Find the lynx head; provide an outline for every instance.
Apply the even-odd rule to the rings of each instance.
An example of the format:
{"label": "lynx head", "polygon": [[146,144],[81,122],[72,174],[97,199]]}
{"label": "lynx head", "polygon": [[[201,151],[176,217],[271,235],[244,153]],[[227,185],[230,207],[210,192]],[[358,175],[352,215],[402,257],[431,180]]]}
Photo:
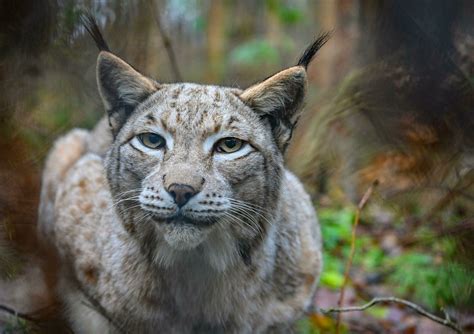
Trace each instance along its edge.
{"label": "lynx head", "polygon": [[316,52],[327,39],[326,35],[321,37],[305,52],[298,65],[284,70],[245,90],[187,83],[165,84],[157,82],[141,74],[131,66],[106,50],[99,54],[97,65],[97,79],[100,93],[107,111],[114,140],[106,159],[107,175],[118,213],[127,231],[136,238],[150,259],[166,266],[192,254],[198,254],[214,268],[221,271],[236,261],[251,262],[252,252],[265,238],[278,202],[283,166],[283,156],[300,113],[306,86],[306,67]]}

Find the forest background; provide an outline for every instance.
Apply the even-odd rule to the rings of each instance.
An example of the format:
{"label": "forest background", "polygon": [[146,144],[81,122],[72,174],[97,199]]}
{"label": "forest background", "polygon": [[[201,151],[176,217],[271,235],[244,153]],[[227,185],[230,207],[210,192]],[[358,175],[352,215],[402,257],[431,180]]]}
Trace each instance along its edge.
{"label": "forest background", "polygon": [[[332,36],[309,68],[309,85],[305,116],[300,121],[286,163],[304,182],[318,210],[323,233],[325,265],[313,311],[298,324],[300,333],[334,333],[338,317],[323,311],[336,306],[361,305],[375,297],[394,296],[410,300],[443,319],[447,316],[466,332],[474,331],[474,151],[474,5],[471,1],[293,0],[239,1],[223,0],[131,0],[127,1],[109,0],[25,0],[20,2],[6,0],[0,4],[0,266],[0,304],[23,314],[33,312],[50,303],[52,298],[48,286],[52,273],[41,271],[35,236],[35,227],[42,163],[55,138],[74,127],[91,128],[104,113],[95,82],[96,47],[82,25],[80,15],[89,10],[96,17],[113,51],[143,72],[162,82],[182,81],[245,87],[295,63],[302,50],[321,32],[330,31]],[[445,333],[451,330],[398,303],[382,303],[363,311],[345,313],[338,331],[356,333]],[[0,329],[5,332],[30,332],[35,328],[29,321],[0,310]],[[341,288],[345,291],[344,303],[339,303]]]}

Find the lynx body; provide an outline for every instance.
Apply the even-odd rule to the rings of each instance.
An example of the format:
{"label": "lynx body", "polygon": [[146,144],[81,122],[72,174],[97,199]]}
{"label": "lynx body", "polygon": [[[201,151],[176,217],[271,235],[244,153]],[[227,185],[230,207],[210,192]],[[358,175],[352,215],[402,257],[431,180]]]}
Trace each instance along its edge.
{"label": "lynx body", "polygon": [[245,90],[185,83],[160,84],[142,75],[107,50],[100,53],[97,67],[98,85],[108,116],[92,131],[74,130],[57,140],[46,161],[41,195],[39,232],[44,241],[56,246],[62,262],[58,291],[74,330],[79,333],[232,333],[287,332],[310,304],[318,281],[322,265],[320,232],[311,200],[296,177],[284,168],[283,155],[299,115],[306,84],[306,67],[326,37],[316,41],[307,51],[298,65],[285,70]]}

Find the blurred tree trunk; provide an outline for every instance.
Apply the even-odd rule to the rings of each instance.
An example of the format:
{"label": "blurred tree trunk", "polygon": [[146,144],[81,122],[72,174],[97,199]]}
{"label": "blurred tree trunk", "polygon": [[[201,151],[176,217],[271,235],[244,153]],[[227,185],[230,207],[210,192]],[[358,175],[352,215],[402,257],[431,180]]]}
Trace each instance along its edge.
{"label": "blurred tree trunk", "polygon": [[210,4],[210,8],[207,20],[208,24],[207,29],[207,55],[209,63],[209,68],[206,77],[206,81],[210,83],[217,83],[221,82],[224,65],[224,52],[226,37],[226,25],[227,7],[222,0],[211,0]]}
{"label": "blurred tree trunk", "polygon": [[6,121],[16,109],[16,101],[24,97],[25,91],[41,73],[42,69],[41,62],[41,56],[49,44],[55,25],[57,17],[57,5],[51,1],[45,0],[30,0],[26,1],[2,0],[0,4],[0,87],[1,91],[0,98],[0,121]]}
{"label": "blurred tree trunk", "polygon": [[270,0],[266,2],[266,6],[267,10],[265,14],[265,21],[266,39],[270,42],[272,46],[277,47],[281,46],[281,39],[284,35],[281,30],[281,25],[280,20],[278,16],[278,7],[282,5],[278,1],[272,0],[274,1]]}
{"label": "blurred tree trunk", "polygon": [[[317,85],[322,88],[325,89],[331,86],[334,82],[334,69],[337,62],[337,53],[336,55],[338,44],[335,40],[338,34],[334,34],[329,42],[325,46],[321,53],[318,55],[319,61],[319,66],[313,66],[313,68],[317,68],[317,75],[315,75],[314,79]],[[339,17],[337,12],[339,0],[332,1],[320,1],[316,14],[316,20],[320,23],[322,31],[332,31],[339,25]]]}
{"label": "blurred tree trunk", "polygon": [[317,86],[324,90],[332,87],[342,79],[347,73],[351,66],[351,60],[353,56],[354,45],[356,45],[357,33],[357,19],[359,2],[355,0],[336,0],[332,1],[319,1],[315,11],[316,15],[315,20],[320,23],[320,31],[332,32],[331,39],[320,52],[315,62],[319,65],[310,67],[310,78],[312,82],[316,82]]}
{"label": "blurred tree trunk", "polygon": [[148,58],[150,50],[148,45],[149,41],[150,31],[155,23],[153,17],[151,2],[146,0],[139,0],[137,1],[128,3],[126,8],[128,12],[123,12],[124,4],[119,1],[113,2],[114,12],[117,13],[117,20],[115,23],[114,33],[111,37],[116,39],[117,44],[123,52],[122,56],[129,62],[138,69],[143,72],[148,71]]}

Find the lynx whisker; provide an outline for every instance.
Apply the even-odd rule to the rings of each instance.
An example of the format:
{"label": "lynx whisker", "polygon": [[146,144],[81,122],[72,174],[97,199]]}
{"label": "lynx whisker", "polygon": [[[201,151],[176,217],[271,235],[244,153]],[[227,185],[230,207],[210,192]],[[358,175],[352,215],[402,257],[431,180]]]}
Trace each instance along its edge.
{"label": "lynx whisker", "polygon": [[135,201],[139,199],[139,195],[134,195],[136,196],[132,196],[125,198],[121,199],[113,203],[109,206],[109,209],[113,209],[119,207],[117,206],[125,202],[131,201]]}
{"label": "lynx whisker", "polygon": [[254,231],[257,235],[262,235],[263,230],[258,222],[257,218],[251,215],[247,212],[239,208],[235,207],[228,211],[237,215],[247,219],[245,220],[241,219],[241,221],[245,223],[248,227],[252,227]]}
{"label": "lynx whisker", "polygon": [[227,198],[228,201],[232,203],[235,203],[247,206],[248,207],[250,207],[267,214],[270,214],[270,212],[265,208],[256,204],[247,202],[247,201],[240,200],[233,198]]}
{"label": "lynx whisker", "polygon": [[246,212],[247,210],[254,214],[258,216],[270,225],[274,224],[263,214],[268,212],[264,209],[257,206],[251,205],[245,202],[233,199],[229,199],[230,203],[231,203],[233,208],[238,208]]}
{"label": "lynx whisker", "polygon": [[117,207],[115,209],[119,215],[123,215],[127,213],[131,210],[142,207],[141,206],[141,204],[135,204],[135,205],[127,207],[125,207],[121,209]]}
{"label": "lynx whisker", "polygon": [[232,214],[232,213],[233,212],[229,211],[225,213],[224,212],[224,217],[230,219],[231,222],[240,223],[242,224],[249,229],[252,233],[256,235],[261,235],[260,230],[257,226],[250,223],[242,219],[237,215]]}

